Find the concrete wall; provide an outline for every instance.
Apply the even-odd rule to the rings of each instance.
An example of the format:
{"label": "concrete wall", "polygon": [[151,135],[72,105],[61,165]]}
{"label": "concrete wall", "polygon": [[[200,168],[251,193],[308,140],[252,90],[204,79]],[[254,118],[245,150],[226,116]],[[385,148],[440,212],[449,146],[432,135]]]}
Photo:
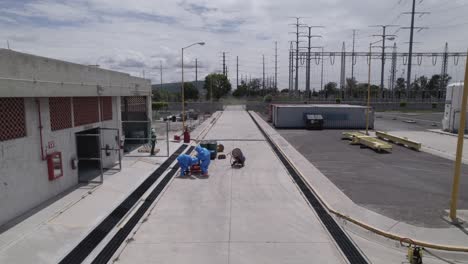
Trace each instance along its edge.
{"label": "concrete wall", "polygon": [[0,97],[40,97],[63,96],[122,96],[143,95],[147,96],[151,95],[151,85],[150,80],[131,76],[129,74],[57,60],[23,53],[5,49],[0,49]]}
{"label": "concrete wall", "polygon": [[[41,161],[38,109],[34,98],[25,98],[26,137],[0,142],[0,226],[36,206],[70,188],[78,183],[78,171],[71,168],[71,160],[76,157],[76,146],[75,133],[84,130],[99,127],[120,128],[120,97],[113,97],[113,113],[112,120],[55,131],[51,131],[48,98],[40,98],[42,124],[43,128],[43,140],[47,154],[59,150],[62,154],[62,163],[64,175],[56,180],[48,181],[47,161]],[[118,152],[113,151],[110,156],[104,158],[103,166],[111,166],[118,158]],[[102,145],[109,144],[112,148],[116,145],[114,136],[107,134],[103,138]],[[50,141],[54,142],[55,147],[48,150],[47,146]]]}
{"label": "concrete wall", "polygon": [[[206,112],[210,112],[210,113],[223,110],[223,103],[219,102],[212,102],[214,103],[206,102],[187,102],[186,105],[186,110],[193,109],[202,113]],[[168,111],[181,111],[182,109],[182,104],[179,102],[172,102],[168,104]]]}

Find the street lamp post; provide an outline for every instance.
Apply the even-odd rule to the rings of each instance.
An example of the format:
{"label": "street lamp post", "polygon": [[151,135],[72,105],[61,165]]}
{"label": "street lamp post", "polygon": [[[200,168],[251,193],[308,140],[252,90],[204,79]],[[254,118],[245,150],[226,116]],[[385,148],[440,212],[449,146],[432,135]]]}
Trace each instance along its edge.
{"label": "street lamp post", "polygon": [[186,49],[192,46],[197,45],[205,45],[205,42],[197,42],[182,48],[181,50],[182,52],[181,64],[182,66],[182,85],[181,90],[182,108],[182,117],[183,131],[185,131],[185,110],[184,91],[184,49]]}
{"label": "street lamp post", "polygon": [[383,40],[378,40],[380,41],[376,41],[369,44],[369,54],[368,73],[368,81],[367,98],[366,117],[366,135],[369,135],[368,129],[369,127],[369,120],[370,102],[370,95],[371,95],[370,91],[371,83],[371,69],[372,53],[372,49],[373,45],[382,41]]}

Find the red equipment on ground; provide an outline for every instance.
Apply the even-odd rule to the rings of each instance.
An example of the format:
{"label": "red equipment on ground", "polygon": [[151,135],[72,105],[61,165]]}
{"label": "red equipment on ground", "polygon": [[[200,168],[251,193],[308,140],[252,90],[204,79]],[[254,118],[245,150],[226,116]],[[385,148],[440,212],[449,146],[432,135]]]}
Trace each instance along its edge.
{"label": "red equipment on ground", "polygon": [[188,130],[188,128],[186,128],[183,134],[183,139],[184,143],[190,143],[190,134]]}
{"label": "red equipment on ground", "polygon": [[193,165],[192,165],[190,169],[190,173],[193,175],[194,174],[201,174],[201,169],[199,164],[195,164]]}

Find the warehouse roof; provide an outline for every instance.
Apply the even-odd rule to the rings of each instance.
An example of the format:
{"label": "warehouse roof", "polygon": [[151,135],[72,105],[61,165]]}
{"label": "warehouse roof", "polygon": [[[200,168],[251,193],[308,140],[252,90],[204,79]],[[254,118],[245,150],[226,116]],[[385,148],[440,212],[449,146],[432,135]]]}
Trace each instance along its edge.
{"label": "warehouse roof", "polygon": [[343,104],[274,104],[272,105],[283,107],[305,108],[313,108],[317,107],[332,108],[366,108],[366,106],[357,105]]}
{"label": "warehouse roof", "polygon": [[47,97],[70,96],[116,96],[151,95],[151,82],[147,79],[132,76],[126,73],[109,70],[33,55],[6,49],[0,49],[0,97]]}

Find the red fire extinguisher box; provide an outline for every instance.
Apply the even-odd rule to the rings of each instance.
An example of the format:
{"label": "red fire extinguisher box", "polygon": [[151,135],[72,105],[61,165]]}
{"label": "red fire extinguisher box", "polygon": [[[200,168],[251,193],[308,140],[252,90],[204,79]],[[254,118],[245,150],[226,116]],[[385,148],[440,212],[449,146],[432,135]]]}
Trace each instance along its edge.
{"label": "red fire extinguisher box", "polygon": [[48,155],[47,155],[48,175],[49,181],[50,181],[54,180],[63,176],[63,172],[62,161],[61,152],[55,152]]}

